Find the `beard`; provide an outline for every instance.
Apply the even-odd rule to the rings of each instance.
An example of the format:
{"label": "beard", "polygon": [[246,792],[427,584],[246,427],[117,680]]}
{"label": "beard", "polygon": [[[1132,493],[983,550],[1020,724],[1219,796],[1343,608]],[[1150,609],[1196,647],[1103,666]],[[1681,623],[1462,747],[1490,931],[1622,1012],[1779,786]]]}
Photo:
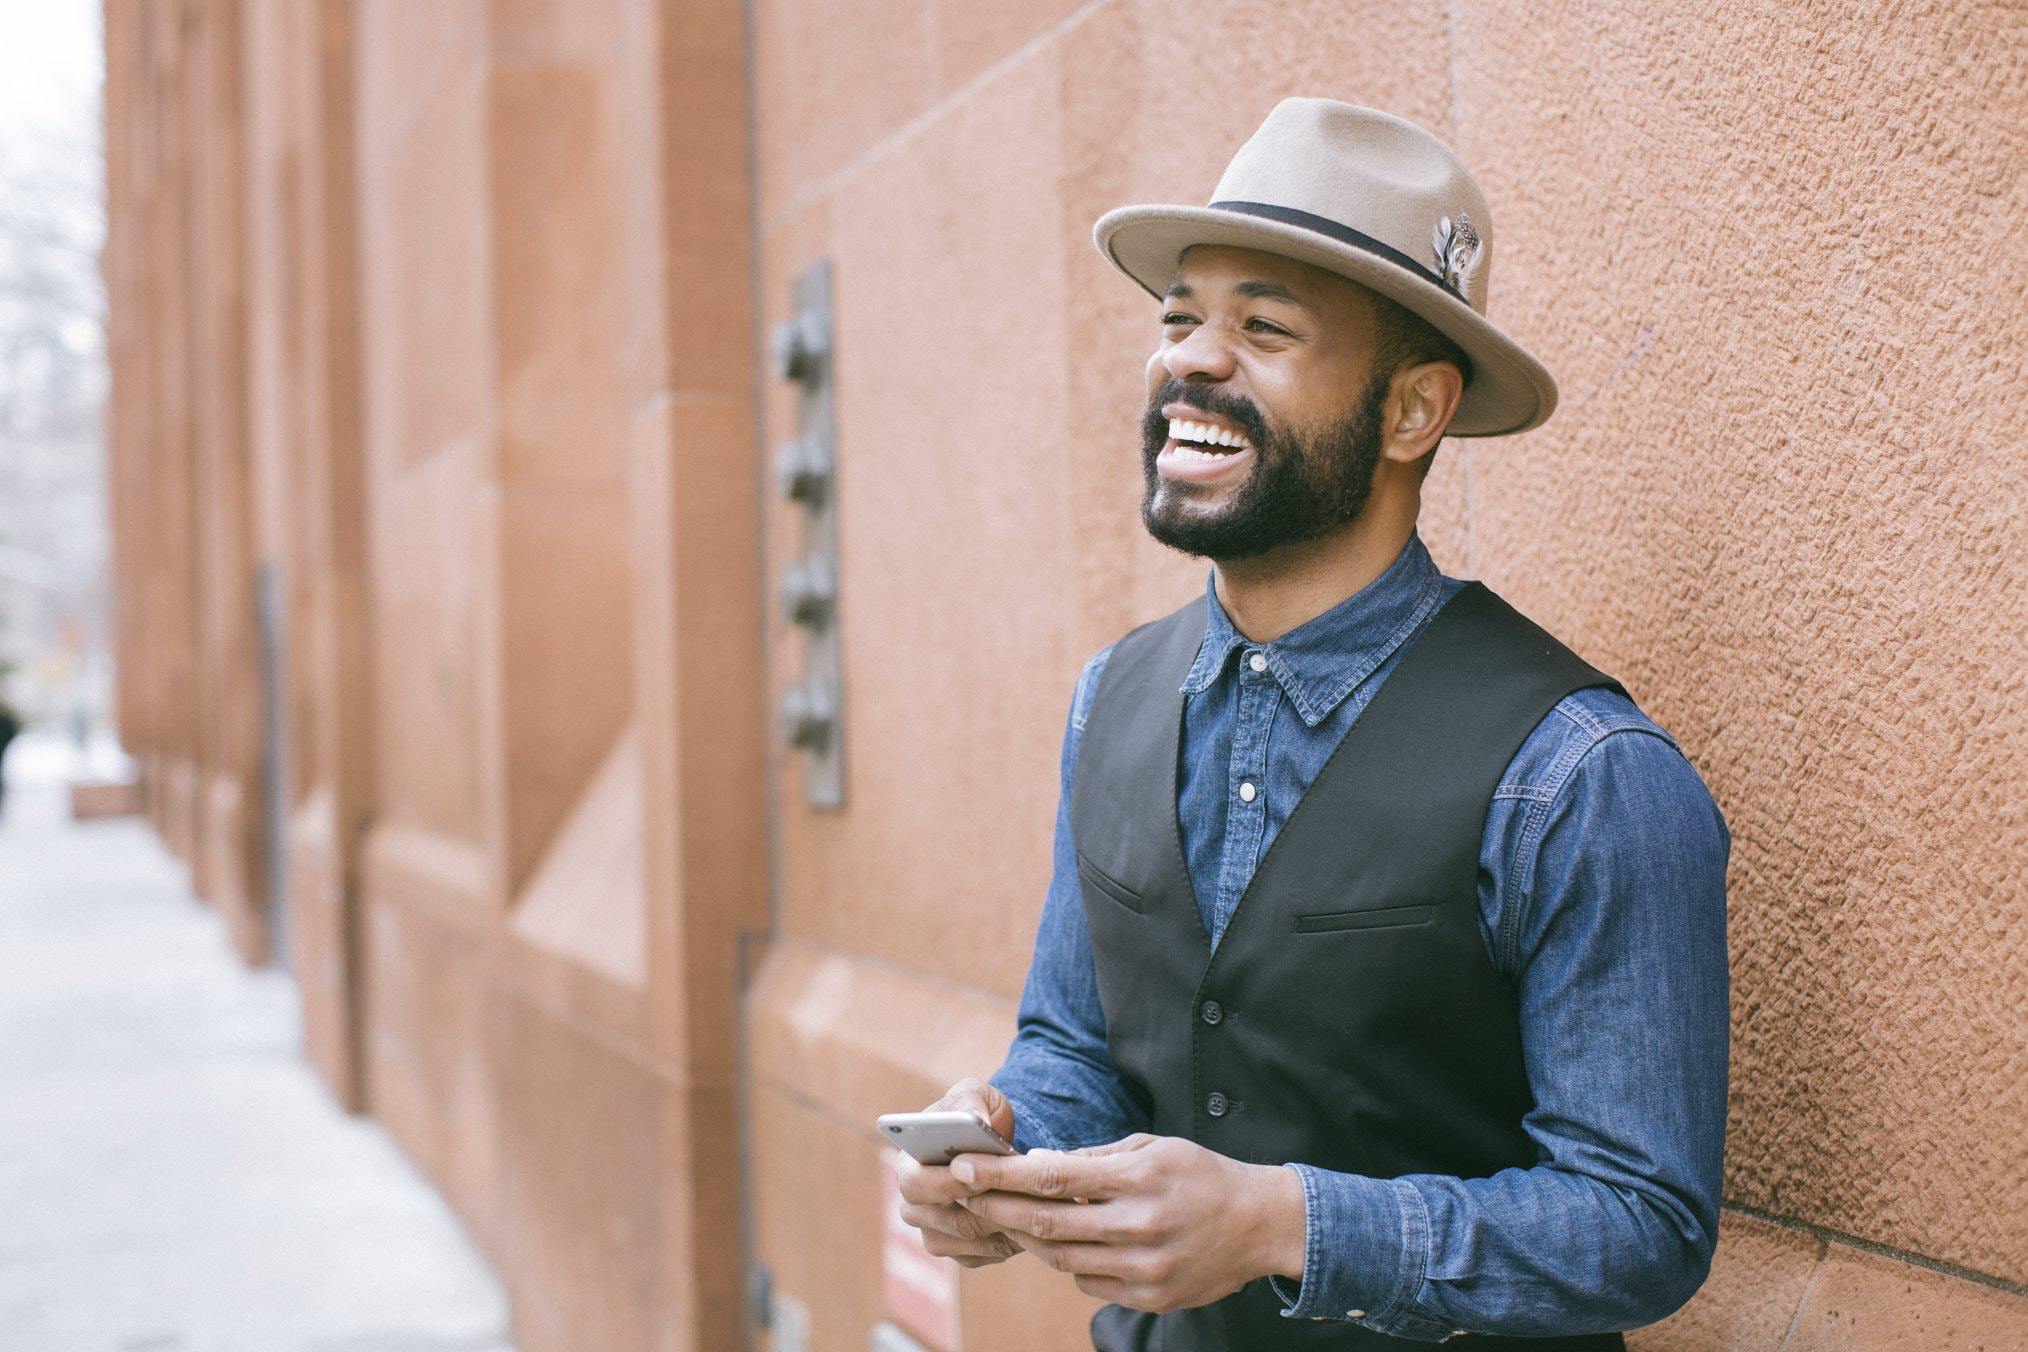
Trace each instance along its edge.
{"label": "beard", "polygon": [[[1156,540],[1182,552],[1215,560],[1252,558],[1282,545],[1316,539],[1356,519],[1367,503],[1382,444],[1381,425],[1390,372],[1372,377],[1345,418],[1308,437],[1284,424],[1270,425],[1250,401],[1173,380],[1166,383],[1151,402],[1143,420],[1144,526]],[[1175,401],[1223,417],[1239,428],[1256,453],[1253,466],[1220,509],[1202,509],[1195,484],[1162,477],[1155,462],[1168,437],[1168,420],[1160,408]]]}

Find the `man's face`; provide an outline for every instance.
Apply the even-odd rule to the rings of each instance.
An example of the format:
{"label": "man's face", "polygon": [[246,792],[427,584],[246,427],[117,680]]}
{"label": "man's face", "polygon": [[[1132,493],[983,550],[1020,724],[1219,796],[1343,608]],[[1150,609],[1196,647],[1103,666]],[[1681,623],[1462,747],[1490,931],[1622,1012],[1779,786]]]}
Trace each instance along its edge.
{"label": "man's face", "polygon": [[1381,422],[1389,372],[1370,372],[1376,321],[1373,303],[1355,283],[1294,260],[1237,246],[1197,245],[1187,250],[1162,308],[1162,339],[1146,366],[1149,403],[1144,418],[1144,525],[1156,539],[1182,551],[1216,560],[1252,557],[1283,544],[1316,538],[1356,518],[1367,501],[1382,443]]}

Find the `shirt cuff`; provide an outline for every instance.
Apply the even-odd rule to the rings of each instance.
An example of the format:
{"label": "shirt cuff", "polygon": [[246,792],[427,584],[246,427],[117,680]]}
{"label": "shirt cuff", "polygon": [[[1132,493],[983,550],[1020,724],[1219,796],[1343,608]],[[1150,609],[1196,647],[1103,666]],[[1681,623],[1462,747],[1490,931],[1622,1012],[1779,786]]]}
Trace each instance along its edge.
{"label": "shirt cuff", "polygon": [[[1355,1321],[1383,1331],[1396,1332],[1425,1272],[1429,1247],[1428,1220],[1419,1195],[1407,1183],[1323,1170],[1301,1163],[1285,1165],[1299,1175],[1305,1202],[1305,1258],[1299,1289],[1292,1291],[1280,1275],[1270,1277],[1270,1286],[1283,1303],[1286,1318]],[[1419,1333],[1431,1322],[1411,1315],[1405,1323]]]}
{"label": "shirt cuff", "polygon": [[1015,1126],[1012,1142],[1017,1151],[1024,1153],[1038,1146],[1053,1150],[1061,1150],[1060,1139],[1048,1126],[1038,1111],[1027,1101],[1023,1092],[995,1082],[995,1086],[1014,1108]]}

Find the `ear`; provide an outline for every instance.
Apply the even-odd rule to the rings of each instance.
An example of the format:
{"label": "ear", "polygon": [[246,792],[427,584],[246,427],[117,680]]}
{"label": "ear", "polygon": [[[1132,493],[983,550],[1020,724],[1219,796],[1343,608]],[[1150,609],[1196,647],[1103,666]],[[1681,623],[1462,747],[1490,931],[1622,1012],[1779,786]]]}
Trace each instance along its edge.
{"label": "ear", "polygon": [[1439,360],[1409,365],[1398,370],[1393,377],[1385,407],[1382,454],[1389,459],[1407,466],[1435,449],[1447,429],[1461,401],[1464,384],[1462,373],[1452,362]]}

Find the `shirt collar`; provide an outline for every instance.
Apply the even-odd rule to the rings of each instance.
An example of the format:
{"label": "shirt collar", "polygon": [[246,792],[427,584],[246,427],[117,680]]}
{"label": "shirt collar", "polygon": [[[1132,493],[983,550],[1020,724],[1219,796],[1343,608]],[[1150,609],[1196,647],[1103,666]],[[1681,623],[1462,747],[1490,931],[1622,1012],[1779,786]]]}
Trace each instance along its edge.
{"label": "shirt collar", "polygon": [[1196,659],[1179,688],[1185,696],[1200,693],[1223,674],[1237,650],[1256,645],[1264,655],[1269,669],[1309,727],[1317,726],[1415,631],[1441,598],[1443,575],[1414,529],[1390,566],[1352,596],[1266,644],[1254,645],[1233,626],[1216,594],[1214,569],[1206,582],[1207,631]]}

